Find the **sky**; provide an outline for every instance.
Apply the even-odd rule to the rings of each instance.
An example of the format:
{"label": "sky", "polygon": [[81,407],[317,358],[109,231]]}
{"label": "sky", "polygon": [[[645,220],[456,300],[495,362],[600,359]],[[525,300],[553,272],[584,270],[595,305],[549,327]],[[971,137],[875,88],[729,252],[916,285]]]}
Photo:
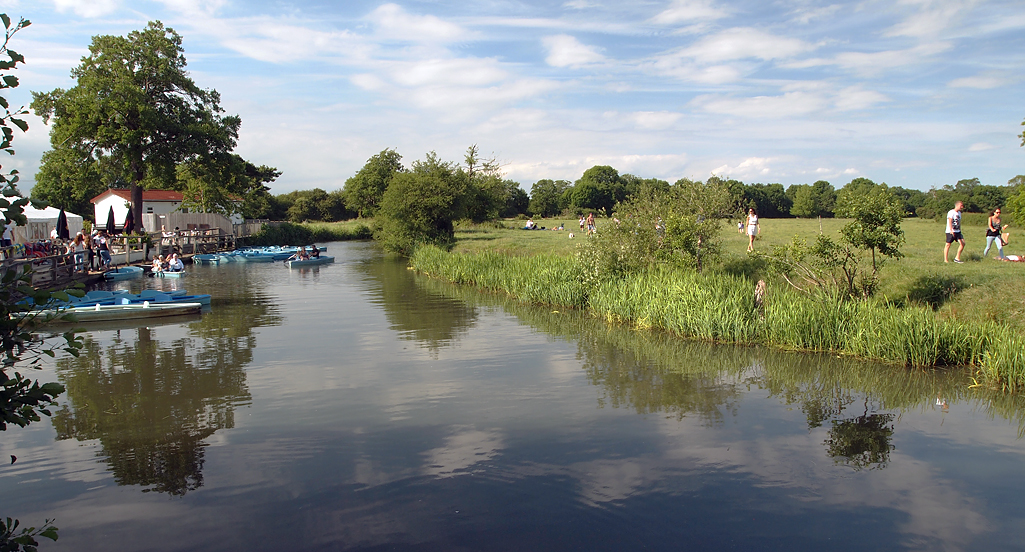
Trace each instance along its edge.
{"label": "sky", "polygon": [[[311,189],[337,190],[374,155],[389,147],[399,151],[406,166],[434,150],[442,160],[461,162],[467,147],[474,144],[526,190],[540,178],[575,180],[590,166],[605,165],[645,178],[704,180],[712,175],[786,186],[825,180],[839,188],[857,176],[923,191],[977,176],[983,184],[1002,185],[1025,170],[1025,148],[1021,148],[1025,103],[1025,4],[1019,0],[870,0],[839,3],[811,0],[518,1],[514,0],[365,2],[357,0],[0,0],[0,10],[33,21],[10,45],[28,60],[17,72],[22,86],[6,94],[15,106],[30,103],[29,92],[73,87],[71,75],[95,35],[124,35],[158,19],[181,34],[190,75],[200,87],[219,91],[224,110],[243,119],[237,152],[253,163],[274,166],[284,173],[271,187],[272,194]],[[15,136],[16,156],[2,162],[21,171],[24,190],[32,186],[41,154],[49,148],[48,127],[31,115],[29,132]]]}

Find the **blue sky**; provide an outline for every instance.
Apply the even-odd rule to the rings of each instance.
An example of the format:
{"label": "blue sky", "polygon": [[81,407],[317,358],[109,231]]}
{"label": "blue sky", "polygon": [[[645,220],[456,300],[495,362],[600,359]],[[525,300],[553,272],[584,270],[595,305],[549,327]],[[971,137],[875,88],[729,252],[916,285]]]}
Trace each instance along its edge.
{"label": "blue sky", "polygon": [[[243,119],[238,152],[252,162],[278,167],[284,175],[272,185],[273,194],[316,187],[336,191],[373,155],[385,148],[396,148],[407,164],[434,150],[445,160],[460,161],[467,146],[476,144],[527,190],[539,178],[576,180],[591,165],[605,164],[642,177],[705,179],[713,173],[749,182],[809,183],[824,178],[839,187],[858,176],[920,190],[974,177],[996,186],[1025,171],[1025,148],[1020,147],[1025,105],[1025,4],[1019,0],[753,1],[675,0],[615,2],[601,0],[437,2],[170,0],[0,0],[4,12],[33,21],[11,46],[28,58],[11,103],[28,103],[28,92],[74,86],[69,75],[95,34],[126,34],[157,18],[183,35],[191,77],[202,87],[219,90],[225,110]],[[48,129],[32,116],[29,133],[15,137],[16,156],[4,165],[20,169],[29,188],[41,155],[48,147]]]}

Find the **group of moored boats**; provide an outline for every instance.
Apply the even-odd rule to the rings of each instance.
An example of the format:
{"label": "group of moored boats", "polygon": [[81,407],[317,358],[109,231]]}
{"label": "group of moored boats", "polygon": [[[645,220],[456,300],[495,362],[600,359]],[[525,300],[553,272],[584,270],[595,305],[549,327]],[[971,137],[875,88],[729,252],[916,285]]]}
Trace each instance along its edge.
{"label": "group of moored boats", "polygon": [[[309,250],[299,246],[269,246],[238,249],[233,251],[214,254],[197,254],[192,257],[194,263],[201,264],[215,264],[239,262],[269,262],[284,261],[289,268],[297,268],[321,265],[334,262],[334,257],[324,255],[303,257],[303,253]],[[327,248],[318,248],[318,252],[324,252]]]}
{"label": "group of moored boats", "polygon": [[[204,306],[210,305],[211,295],[187,295],[185,290],[171,291],[145,290],[138,294],[133,294],[126,291],[108,291],[95,290],[87,292],[83,297],[70,297],[66,302],[55,302],[23,312],[13,313],[11,318],[26,319],[31,318],[37,323],[49,324],[95,322],[118,322],[163,317],[169,317],[201,313]],[[193,255],[193,262],[200,264],[215,264],[235,262],[267,262],[284,261],[289,268],[299,268],[334,263],[334,257],[318,254],[327,248],[317,248],[317,256],[309,255],[310,251],[303,247],[282,246],[272,247],[244,248],[225,253]],[[104,278],[111,281],[123,280],[139,277],[147,273],[144,268],[136,266],[120,266],[104,273]],[[186,276],[186,272],[156,271],[148,275],[164,278],[180,278]]]}
{"label": "group of moored boats", "polygon": [[11,314],[13,318],[23,319],[31,318],[37,322],[50,324],[65,323],[99,322],[120,321],[184,315],[201,313],[204,306],[210,305],[211,295],[188,295],[185,290],[170,291],[144,290],[138,294],[133,294],[126,291],[105,291],[95,290],[87,292],[83,297],[70,297],[67,302],[57,301],[36,309]]}

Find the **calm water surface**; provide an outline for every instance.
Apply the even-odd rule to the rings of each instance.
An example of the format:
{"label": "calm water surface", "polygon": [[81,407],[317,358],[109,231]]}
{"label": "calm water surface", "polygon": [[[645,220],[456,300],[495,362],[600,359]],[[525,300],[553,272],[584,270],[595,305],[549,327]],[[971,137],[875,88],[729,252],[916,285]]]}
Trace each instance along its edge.
{"label": "calm water surface", "polygon": [[91,331],[82,357],[60,359],[38,376],[68,387],[52,419],[0,434],[0,455],[17,455],[17,463],[0,467],[0,513],[33,525],[55,517],[61,539],[43,543],[43,551],[174,550],[1020,550],[1025,548],[1025,449],[1022,400],[969,388],[969,373],[906,371],[843,359],[693,343],[606,325],[577,313],[534,308],[414,276],[400,260],[385,258],[369,243],[332,243],[336,264],[300,272],[269,264],[197,265],[183,281],[140,280],[120,286],[186,288],[215,296],[211,313],[165,325]]}

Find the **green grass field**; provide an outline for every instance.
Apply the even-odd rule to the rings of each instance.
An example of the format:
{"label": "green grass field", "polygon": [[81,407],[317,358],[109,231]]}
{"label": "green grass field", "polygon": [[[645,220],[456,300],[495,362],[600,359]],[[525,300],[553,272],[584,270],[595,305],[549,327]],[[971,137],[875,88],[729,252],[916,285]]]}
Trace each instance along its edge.
{"label": "green grass field", "polygon": [[[910,298],[936,305],[938,318],[968,322],[992,322],[1017,328],[1025,334],[1025,263],[997,262],[995,247],[986,260],[982,258],[985,242],[985,229],[982,217],[965,217],[964,233],[967,245],[963,254],[964,264],[942,263],[944,222],[909,218],[902,225],[906,240],[902,248],[905,255],[902,259],[886,261],[880,273],[880,296],[902,305]],[[457,243],[453,251],[467,253],[488,251],[517,256],[528,256],[543,253],[571,256],[582,241],[576,218],[554,218],[535,221],[541,226],[551,227],[565,224],[565,231],[521,231],[523,221],[507,220],[500,225],[459,226],[456,233]],[[772,246],[789,242],[796,235],[811,242],[820,231],[835,236],[847,221],[839,219],[761,219],[761,233],[755,245],[757,251],[769,252]],[[747,237],[727,225],[721,235],[727,261],[746,259]],[[1004,248],[1005,254],[1025,254],[1025,234],[1019,237],[1012,226],[1009,245]],[[950,255],[952,262],[957,245],[953,244]],[[600,220],[598,226],[609,224],[608,220]],[[572,239],[568,236],[571,231],[577,236]]]}

